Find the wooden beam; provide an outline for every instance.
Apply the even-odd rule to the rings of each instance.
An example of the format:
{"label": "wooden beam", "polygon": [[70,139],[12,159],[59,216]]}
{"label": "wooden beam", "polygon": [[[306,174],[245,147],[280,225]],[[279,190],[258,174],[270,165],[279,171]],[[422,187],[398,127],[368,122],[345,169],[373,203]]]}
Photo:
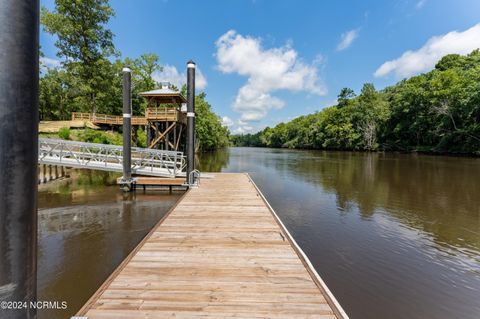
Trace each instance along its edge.
{"label": "wooden beam", "polygon": [[149,147],[151,148],[164,138],[167,133],[175,126],[175,123],[173,123],[167,128],[165,132],[161,133],[151,144]]}
{"label": "wooden beam", "polygon": [[183,126],[182,124],[180,127],[179,133],[177,137],[176,143],[175,150],[178,151],[179,145],[181,138],[182,134]]}

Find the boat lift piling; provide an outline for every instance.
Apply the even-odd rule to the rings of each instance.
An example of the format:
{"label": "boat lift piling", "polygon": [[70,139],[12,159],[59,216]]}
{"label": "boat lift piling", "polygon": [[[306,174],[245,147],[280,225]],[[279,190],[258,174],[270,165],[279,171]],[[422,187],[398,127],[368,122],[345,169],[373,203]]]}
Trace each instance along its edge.
{"label": "boat lift piling", "polygon": [[[0,172],[0,183],[1,187],[0,196],[0,302],[30,303],[36,301],[37,273],[36,255],[37,249],[37,213],[38,109],[39,77],[39,0],[1,0],[0,5]],[[16,309],[2,309],[0,317],[14,319],[29,319],[36,318],[36,310],[32,307],[23,307]]]}
{"label": "boat lift piling", "polygon": [[191,185],[195,185],[195,169],[194,165],[195,153],[195,71],[196,65],[191,59],[187,64],[187,165],[186,180],[187,184]]}
{"label": "boat lift piling", "polygon": [[132,113],[131,90],[131,69],[128,67],[124,67],[122,71],[123,73],[123,170],[122,189],[125,191],[131,191],[132,189],[131,163],[131,119]]}

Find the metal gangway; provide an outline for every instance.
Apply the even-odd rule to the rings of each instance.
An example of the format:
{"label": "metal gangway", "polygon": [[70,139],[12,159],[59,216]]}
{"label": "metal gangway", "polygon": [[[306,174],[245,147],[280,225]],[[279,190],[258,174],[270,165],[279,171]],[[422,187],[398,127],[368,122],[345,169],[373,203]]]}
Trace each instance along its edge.
{"label": "metal gangway", "polygon": [[[119,172],[123,172],[123,146],[90,143],[44,138],[39,138],[38,164],[56,165],[70,167]],[[186,159],[182,152],[132,147],[131,150],[132,174],[162,177],[170,177],[185,176]]]}

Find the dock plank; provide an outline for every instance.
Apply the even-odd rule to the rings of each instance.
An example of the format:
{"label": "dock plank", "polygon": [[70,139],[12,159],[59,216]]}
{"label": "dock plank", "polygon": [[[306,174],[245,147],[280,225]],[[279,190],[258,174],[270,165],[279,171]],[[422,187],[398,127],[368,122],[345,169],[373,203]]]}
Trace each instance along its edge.
{"label": "dock plank", "polygon": [[90,299],[77,315],[91,319],[124,318],[323,318],[348,318],[340,306],[313,268],[310,263],[261,194],[247,174],[215,174],[213,178],[202,181],[199,188],[190,189],[162,221],[158,224]]}

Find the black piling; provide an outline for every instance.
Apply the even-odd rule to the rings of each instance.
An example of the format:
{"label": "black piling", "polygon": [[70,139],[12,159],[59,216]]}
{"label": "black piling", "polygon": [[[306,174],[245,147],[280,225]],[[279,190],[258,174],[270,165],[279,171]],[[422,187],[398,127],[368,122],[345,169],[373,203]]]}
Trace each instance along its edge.
{"label": "black piling", "polygon": [[[29,303],[36,300],[37,199],[38,121],[39,42],[39,0],[0,0],[0,7],[0,182],[1,187],[0,194],[0,303],[12,301],[19,303],[24,302]],[[19,307],[14,310],[0,309],[0,318],[36,318],[36,310],[32,307]]]}
{"label": "black piling", "polygon": [[194,162],[195,154],[195,70],[196,66],[194,62],[190,60],[187,64],[187,173],[186,171],[187,184],[194,184],[195,182],[192,172],[195,168]]}
{"label": "black piling", "polygon": [[123,182],[123,188],[126,192],[132,190],[131,183],[132,183],[131,170],[131,117],[132,113],[131,100],[131,71],[129,67],[124,67],[122,71],[123,71]]}

